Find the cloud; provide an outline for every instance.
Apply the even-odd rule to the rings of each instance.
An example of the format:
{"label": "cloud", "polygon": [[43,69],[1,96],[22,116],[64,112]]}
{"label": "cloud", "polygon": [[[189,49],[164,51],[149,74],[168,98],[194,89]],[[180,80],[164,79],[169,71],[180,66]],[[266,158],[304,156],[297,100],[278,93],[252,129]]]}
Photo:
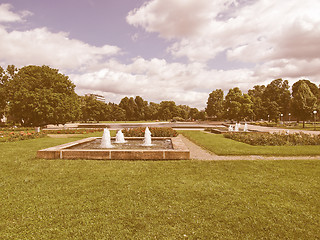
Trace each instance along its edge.
{"label": "cloud", "polygon": [[183,63],[169,63],[163,59],[156,59],[147,60],[137,56],[131,63],[126,65],[114,60],[110,60],[104,67],[96,71],[84,74],[75,74],[70,76],[77,86],[78,90],[85,89],[87,91],[96,92],[100,91],[106,97],[107,101],[113,101],[118,102],[123,96],[141,96],[146,100],[155,102],[159,102],[163,100],[173,100],[178,104],[183,104],[204,109],[208,97],[208,93],[217,88],[220,88],[226,91],[231,88],[238,86],[244,89],[248,89],[252,87],[250,81],[256,81],[257,77],[253,76],[253,72],[247,69],[223,71],[221,70],[211,70],[207,69],[206,65],[199,63],[181,64]]}
{"label": "cloud", "polygon": [[[99,47],[93,46],[76,39],[71,39],[68,37],[68,33],[62,32],[54,33],[45,28],[38,28],[25,31],[8,31],[4,26],[0,25],[0,53],[1,51],[0,62],[3,65],[13,64],[17,66],[33,65],[47,65],[64,70],[68,70],[86,68],[91,65],[97,64],[106,57],[109,57],[120,53],[120,49],[116,46],[106,45]],[[0,11],[9,13],[2,18],[8,21],[21,21],[22,19],[21,15],[10,12],[11,5],[3,4],[0,7]]]}
{"label": "cloud", "polygon": [[0,4],[0,23],[3,22],[19,22],[23,21],[23,18],[27,16],[32,15],[32,13],[28,11],[23,11],[19,12],[19,14],[12,12],[11,9],[13,8],[11,4]]}
{"label": "cloud", "polygon": [[320,16],[318,12],[320,5],[319,0],[306,0],[302,2],[298,0],[285,1],[269,0],[244,1],[236,0],[225,0],[215,1],[207,0],[191,1],[179,0],[175,1],[163,0],[153,0],[130,12],[127,17],[127,23],[142,27],[149,32],[157,32],[162,38],[175,38],[175,43],[167,50],[177,57],[187,56],[190,61],[200,61],[205,62],[216,57],[218,53],[228,50],[228,56],[230,60],[236,60],[246,62],[261,62],[274,59],[289,58],[304,58],[305,56],[313,58],[319,56],[319,49],[318,44],[320,36]]}

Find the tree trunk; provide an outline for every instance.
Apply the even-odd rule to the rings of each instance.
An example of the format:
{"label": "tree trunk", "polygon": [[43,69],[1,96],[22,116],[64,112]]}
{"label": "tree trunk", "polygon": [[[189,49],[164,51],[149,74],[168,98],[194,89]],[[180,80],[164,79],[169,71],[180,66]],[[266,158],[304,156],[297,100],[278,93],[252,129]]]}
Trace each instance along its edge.
{"label": "tree trunk", "polygon": [[303,128],[305,128],[305,121],[303,119]]}

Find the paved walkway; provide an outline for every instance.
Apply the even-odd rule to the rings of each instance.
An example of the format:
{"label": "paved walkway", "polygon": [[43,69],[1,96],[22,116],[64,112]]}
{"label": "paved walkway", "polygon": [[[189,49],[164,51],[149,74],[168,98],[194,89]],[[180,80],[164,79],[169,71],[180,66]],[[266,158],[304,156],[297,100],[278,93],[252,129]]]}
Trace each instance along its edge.
{"label": "paved walkway", "polygon": [[191,159],[200,160],[218,160],[216,161],[223,160],[320,160],[320,156],[290,156],[286,157],[280,156],[261,156],[257,155],[239,156],[220,156],[213,154],[197,145],[192,142],[182,135],[180,134],[179,136],[188,148],[189,148],[190,152],[190,157]]}
{"label": "paved walkway", "polygon": [[[301,132],[309,134],[315,134],[319,135],[320,133],[320,131],[301,130],[295,129],[288,129],[273,127],[268,127],[253,125],[248,124],[248,129],[251,130],[255,130],[263,132],[268,132],[272,133],[277,132],[284,132],[289,131],[291,133],[297,133]],[[243,128],[243,125],[242,126]]]}

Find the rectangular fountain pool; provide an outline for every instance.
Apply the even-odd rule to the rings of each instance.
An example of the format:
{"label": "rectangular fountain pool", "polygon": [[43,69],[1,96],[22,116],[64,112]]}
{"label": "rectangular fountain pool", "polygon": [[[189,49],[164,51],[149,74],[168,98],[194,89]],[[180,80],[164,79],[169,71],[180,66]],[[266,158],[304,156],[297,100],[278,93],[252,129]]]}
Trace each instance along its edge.
{"label": "rectangular fountain pool", "polygon": [[92,137],[49,148],[37,151],[37,158],[54,159],[79,159],[110,160],[175,160],[190,159],[190,152],[183,142],[179,137],[167,138],[153,137],[152,142],[153,146],[142,146],[143,138],[126,138],[127,142],[135,144],[129,144],[118,147],[123,144],[114,144],[114,138],[112,141],[113,148],[99,148],[101,138]]}

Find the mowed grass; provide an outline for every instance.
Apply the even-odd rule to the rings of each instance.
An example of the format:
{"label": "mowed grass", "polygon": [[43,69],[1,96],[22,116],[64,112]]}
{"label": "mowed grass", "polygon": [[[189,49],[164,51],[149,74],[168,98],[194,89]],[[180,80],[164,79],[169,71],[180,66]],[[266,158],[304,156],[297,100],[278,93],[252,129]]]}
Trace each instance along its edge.
{"label": "mowed grass", "polygon": [[316,155],[320,155],[320,145],[312,146],[311,145],[305,146],[253,146],[248,144],[225,138],[222,134],[214,134],[208,133],[201,131],[178,131],[186,137],[200,146],[218,155],[258,155],[281,156],[297,156]]}
{"label": "mowed grass", "polygon": [[77,160],[44,160],[35,158],[37,150],[75,140],[75,138],[44,138],[8,143],[0,143],[0,239],[215,239],[317,239],[320,235],[319,225],[320,197],[319,185],[320,181],[320,161],[159,161],[109,161]]}

